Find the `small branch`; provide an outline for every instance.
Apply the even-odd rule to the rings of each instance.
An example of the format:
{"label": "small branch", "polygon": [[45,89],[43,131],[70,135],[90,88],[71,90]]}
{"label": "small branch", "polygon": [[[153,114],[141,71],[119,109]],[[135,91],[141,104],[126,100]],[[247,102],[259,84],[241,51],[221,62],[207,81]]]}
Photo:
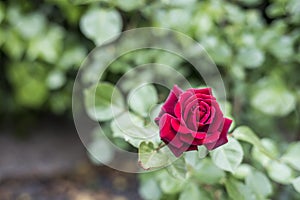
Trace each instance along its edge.
{"label": "small branch", "polygon": [[161,143],[155,150],[156,151],[158,151],[162,148],[166,146],[166,144],[165,143]]}

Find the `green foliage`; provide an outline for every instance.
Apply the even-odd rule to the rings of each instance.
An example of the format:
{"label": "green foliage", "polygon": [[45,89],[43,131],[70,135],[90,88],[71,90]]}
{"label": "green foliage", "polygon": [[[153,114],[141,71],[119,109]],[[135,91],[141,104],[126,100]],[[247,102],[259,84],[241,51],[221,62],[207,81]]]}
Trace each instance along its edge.
{"label": "green foliage", "polygon": [[246,185],[232,178],[228,178],[225,183],[225,187],[229,197],[233,200],[254,200],[255,198],[254,194],[252,194],[250,188],[246,187]]}
{"label": "green foliage", "polygon": [[256,197],[256,199],[264,199],[268,196],[272,194],[272,187],[271,183],[267,177],[262,173],[258,171],[255,171],[251,173],[247,176],[245,181],[247,186],[255,193]]}
{"label": "green foliage", "polygon": [[100,45],[107,41],[109,39],[113,39],[110,37],[117,36],[117,34],[121,32],[122,28],[122,20],[120,14],[115,10],[110,9],[94,8],[93,7],[87,11],[82,17],[80,23],[80,27],[84,35],[88,38],[92,40],[93,40],[96,45]]}
{"label": "green foliage", "polygon": [[[124,30],[150,26],[170,28],[184,33],[201,43],[218,66],[225,84],[227,100],[225,116],[234,119],[235,125],[231,125],[232,136],[227,144],[209,153],[205,147],[199,147],[198,152],[188,152],[171,164],[175,159],[166,147],[159,148],[161,143],[158,133],[158,127],[152,122],[161,107],[155,106],[166,98],[167,92],[152,85],[140,87],[139,83],[164,72],[164,67],[157,68],[155,73],[144,71],[133,74],[117,88],[113,87],[118,78],[136,66],[149,63],[156,63],[169,65],[182,74],[196,87],[203,84],[190,65],[177,55],[159,50],[143,50],[131,52],[114,61],[105,72],[99,85],[93,85],[84,92],[85,106],[90,117],[105,126],[105,136],[99,129],[89,146],[91,160],[96,164],[107,163],[113,158],[114,153],[108,140],[125,149],[138,148],[141,165],[147,169],[166,168],[141,176],[140,194],[145,199],[273,199],[282,195],[289,199],[300,199],[300,186],[299,173],[300,169],[299,150],[299,118],[300,86],[298,69],[300,62],[300,4],[298,0],[274,0],[270,1],[252,0],[225,1],[167,0],[148,1],[144,0],[72,0],[22,1],[13,0],[0,2],[0,49],[2,78],[0,88],[1,103],[0,108],[1,118],[32,110],[57,114],[70,113],[73,82],[78,69],[88,53],[96,46],[112,41]],[[107,56],[95,59],[93,69],[84,75],[85,83],[95,79],[97,75],[93,70],[111,58]],[[173,76],[167,73],[164,81],[172,83]],[[189,44],[183,44],[184,48],[189,48]],[[125,47],[132,45],[129,40]],[[295,190],[288,188],[292,184]]]}
{"label": "green foliage", "polygon": [[139,147],[139,162],[142,167],[147,170],[150,169],[164,167],[170,164],[170,162],[168,154],[162,152],[157,150],[154,146],[154,144],[150,142],[142,142]]}
{"label": "green foliage", "polygon": [[131,91],[133,92],[128,95],[128,103],[131,109],[138,114],[139,114],[143,117],[147,117],[150,110],[152,106],[154,106],[158,101],[157,93],[156,92],[155,88],[151,85],[145,85],[147,86],[142,86],[136,89]]}
{"label": "green foliage", "polygon": [[291,165],[291,167],[292,167],[297,170],[300,171],[300,159],[299,155],[300,149],[300,143],[298,142],[296,143],[294,143],[290,144],[288,149],[286,153],[282,156],[282,160]]}
{"label": "green foliage", "polygon": [[96,120],[103,121],[109,120],[115,116],[119,115],[120,113],[124,111],[124,106],[125,108],[123,96],[120,91],[111,84],[107,83],[101,83],[101,84],[94,86],[92,86],[84,91],[85,97],[85,104],[88,113],[91,118]]}
{"label": "green foliage", "polygon": [[293,186],[294,187],[296,191],[300,193],[300,177],[295,178],[292,182]]}
{"label": "green foliage", "polygon": [[229,139],[228,143],[218,148],[211,152],[212,159],[215,164],[220,168],[226,171],[233,172],[234,172],[239,165],[242,161],[244,153],[243,154],[243,150],[240,144],[233,138],[229,138]]}

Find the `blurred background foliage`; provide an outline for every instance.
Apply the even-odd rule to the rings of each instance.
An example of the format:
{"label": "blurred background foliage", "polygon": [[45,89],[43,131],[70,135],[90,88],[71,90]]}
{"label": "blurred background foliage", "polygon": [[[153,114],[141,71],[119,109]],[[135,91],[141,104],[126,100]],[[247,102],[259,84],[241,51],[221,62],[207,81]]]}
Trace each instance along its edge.
{"label": "blurred background foliage", "polygon": [[[300,19],[300,3],[296,0],[277,0],[265,1],[257,0],[215,1],[177,0],[137,1],[79,0],[15,1],[0,1],[0,20],[1,70],[2,74],[0,95],[2,100],[1,112],[3,118],[24,113],[29,114],[42,112],[58,114],[70,113],[72,84],[78,68],[89,51],[106,40],[122,31],[138,27],[145,27],[149,26],[169,28],[183,32],[202,44],[219,67],[226,85],[228,98],[232,103],[237,122],[252,125],[261,135],[266,136],[272,134],[280,140],[296,140],[298,136],[297,108],[300,97],[298,71],[300,59],[300,31],[299,27]],[[191,70],[187,67],[180,67],[184,63],[174,55],[155,51],[147,51],[128,54],[114,63],[110,68],[111,74],[117,76],[142,63],[153,62],[167,64],[178,69],[192,80]]]}
{"label": "blurred background foliage", "polygon": [[[44,113],[58,115],[71,116],[71,99],[73,83],[78,69],[86,56],[93,48],[122,31],[140,27],[163,27],[183,32],[203,45],[217,65],[221,73],[227,89],[227,98],[230,103],[231,111],[237,125],[243,124],[249,126],[261,137],[273,138],[271,143],[264,139],[267,146],[276,141],[279,152],[284,152],[288,147],[289,142],[300,140],[299,110],[300,102],[300,0],[234,0],[230,1],[220,0],[208,1],[186,0],[47,0],[43,1],[11,0],[9,1],[0,1],[0,45],[1,65],[0,94],[1,102],[0,106],[1,122],[9,122],[13,119],[16,124],[22,126],[28,123],[28,119],[36,119],[39,115]],[[155,62],[169,65],[178,70],[196,85],[201,85],[190,69],[184,62],[174,55],[155,50],[150,50],[131,53],[122,57],[113,63],[106,74],[104,80],[114,83],[118,77],[138,65],[144,63]],[[141,193],[146,199],[149,189],[159,187],[151,181],[141,178],[147,185],[145,190],[141,189]],[[175,195],[178,188],[171,191],[168,184],[163,182],[158,178],[163,190]],[[284,188],[282,193],[283,197],[293,198],[290,188]],[[246,162],[253,162],[249,151],[244,151]],[[191,184],[181,199],[196,189]],[[253,157],[264,163],[262,158],[253,150]],[[209,160],[200,167],[207,167],[212,164]],[[216,170],[219,176],[223,177],[223,171]],[[127,145],[121,141],[120,145]],[[244,145],[246,149],[251,147]],[[235,184],[233,180],[229,183]]]}

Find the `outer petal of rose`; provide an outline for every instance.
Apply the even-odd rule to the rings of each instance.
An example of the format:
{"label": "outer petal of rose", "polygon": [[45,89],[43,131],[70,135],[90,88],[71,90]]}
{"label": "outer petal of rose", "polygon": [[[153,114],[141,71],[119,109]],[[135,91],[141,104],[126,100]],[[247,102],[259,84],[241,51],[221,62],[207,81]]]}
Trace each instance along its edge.
{"label": "outer petal of rose", "polygon": [[186,146],[182,146],[181,148],[177,148],[171,145],[168,145],[169,148],[176,157],[180,157],[183,153],[184,152],[189,151],[196,150],[198,149],[196,145]]}
{"label": "outer petal of rose", "polygon": [[194,95],[199,99],[203,100],[208,99],[206,100],[212,99],[210,100],[215,100],[217,99],[213,96],[205,94],[198,94],[200,93]]}
{"label": "outer petal of rose", "polygon": [[225,118],[225,120],[222,132],[221,133],[219,140],[217,141],[214,147],[214,149],[228,142],[227,134],[230,127],[232,123],[232,120],[227,118]]}
{"label": "outer petal of rose", "polygon": [[197,89],[194,88],[186,90],[189,91],[190,91],[196,94],[199,93],[201,94],[212,95],[212,93],[211,88],[201,88]]}
{"label": "outer petal of rose", "polygon": [[219,138],[216,142],[204,145],[206,146],[208,150],[211,150],[216,148],[222,145],[227,143],[228,141],[227,134],[232,122],[232,120],[227,118],[225,118],[224,121],[224,123],[222,131]]}
{"label": "outer petal of rose", "polygon": [[174,109],[174,113],[176,117],[180,120],[182,118],[181,115],[181,107],[180,102],[177,102]]}
{"label": "outer petal of rose", "polygon": [[157,125],[159,125],[159,121],[162,115],[166,113],[162,108],[159,114],[154,120]]}
{"label": "outer petal of rose", "polygon": [[187,145],[202,145],[203,143],[203,139],[200,139],[194,138],[192,134],[180,134],[179,136],[181,141],[185,143]]}
{"label": "outer petal of rose", "polygon": [[163,106],[162,105],[162,110],[163,110],[167,113],[172,114],[170,115],[174,115],[174,108],[182,91],[177,85],[174,85],[173,89],[171,90],[169,95],[166,100]]}
{"label": "outer petal of rose", "polygon": [[216,132],[218,131],[212,133],[208,133],[203,142],[203,144],[215,143],[219,138],[221,134],[221,132]]}
{"label": "outer petal of rose", "polygon": [[174,117],[169,114],[165,113],[161,118],[159,122],[160,134],[161,139],[167,144],[169,144],[169,143],[178,148],[180,148],[183,144],[180,140],[178,135],[177,135],[175,130],[172,128],[171,121],[172,119],[176,119]]}

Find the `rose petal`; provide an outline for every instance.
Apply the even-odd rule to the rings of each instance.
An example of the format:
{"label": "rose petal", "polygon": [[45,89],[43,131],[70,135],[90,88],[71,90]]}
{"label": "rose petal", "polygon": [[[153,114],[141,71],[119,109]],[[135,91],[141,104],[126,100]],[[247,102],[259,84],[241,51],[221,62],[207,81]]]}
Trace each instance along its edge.
{"label": "rose petal", "polygon": [[210,100],[216,100],[215,97],[211,96],[212,95],[200,94],[195,94],[196,97],[201,100],[206,100],[204,99],[208,100],[212,99]]}
{"label": "rose petal", "polygon": [[188,145],[202,145],[203,143],[203,139],[198,139],[194,138],[192,134],[180,134],[179,136],[181,141]]}
{"label": "rose petal", "polygon": [[[200,109],[202,109],[206,110],[205,111],[204,115],[201,116],[199,122],[205,124],[206,124],[206,123],[211,116],[210,114],[211,112],[211,108],[206,102],[202,101],[198,104],[200,105]],[[201,110],[200,111],[201,114]]]}
{"label": "rose petal", "polygon": [[192,97],[193,99],[193,94],[190,92],[183,92],[180,96],[178,100],[178,102],[180,102],[182,108],[185,108],[187,103],[191,102],[192,101],[188,98]]}
{"label": "rose petal", "polygon": [[180,120],[181,118],[181,106],[179,101],[175,106],[174,111],[175,116]]}
{"label": "rose petal", "polygon": [[167,144],[171,143],[174,146],[178,148],[179,148],[184,144],[179,140],[179,136],[176,135],[176,131],[172,128],[171,121],[172,119],[176,119],[174,117],[166,113],[161,118],[159,122],[160,134],[161,139]]}
{"label": "rose petal", "polygon": [[208,133],[203,142],[204,144],[211,143],[215,142],[219,139],[221,132],[215,131],[217,132],[209,133]]}
{"label": "rose petal", "polygon": [[212,132],[219,131],[220,133],[221,129],[220,131],[220,126],[222,126],[224,121],[223,114],[217,102],[216,101],[212,101],[212,107],[216,108],[215,109],[215,116],[214,116],[212,121],[209,125],[208,132]]}
{"label": "rose petal", "polygon": [[200,93],[201,94],[213,95],[212,94],[211,88],[198,88],[200,89],[196,88],[198,89],[192,88],[187,90],[188,91],[190,91],[196,94]]}
{"label": "rose petal", "polygon": [[163,110],[167,113],[168,113],[172,115],[174,115],[174,108],[182,91],[177,85],[175,85],[172,90],[171,90],[169,95],[166,100],[163,106],[162,105],[162,110]]}
{"label": "rose petal", "polygon": [[228,142],[227,134],[230,127],[232,123],[232,120],[227,118],[225,118],[225,120],[222,132],[221,133],[219,140],[217,141],[214,147],[214,149]]}
{"label": "rose petal", "polygon": [[193,132],[191,133],[194,138],[197,139],[203,139],[208,135],[204,132]]}
{"label": "rose petal", "polygon": [[171,122],[172,127],[178,134],[178,132],[181,133],[189,133],[192,131],[189,129],[185,126],[180,124],[179,120],[175,119],[172,119]]}
{"label": "rose petal", "polygon": [[[194,106],[194,108],[198,107],[198,101],[197,99],[193,99],[193,100],[189,102],[186,106],[185,108],[184,106],[184,111],[183,118],[186,119],[187,119],[187,117],[190,111],[191,112]],[[190,101],[190,98],[189,99]]]}

